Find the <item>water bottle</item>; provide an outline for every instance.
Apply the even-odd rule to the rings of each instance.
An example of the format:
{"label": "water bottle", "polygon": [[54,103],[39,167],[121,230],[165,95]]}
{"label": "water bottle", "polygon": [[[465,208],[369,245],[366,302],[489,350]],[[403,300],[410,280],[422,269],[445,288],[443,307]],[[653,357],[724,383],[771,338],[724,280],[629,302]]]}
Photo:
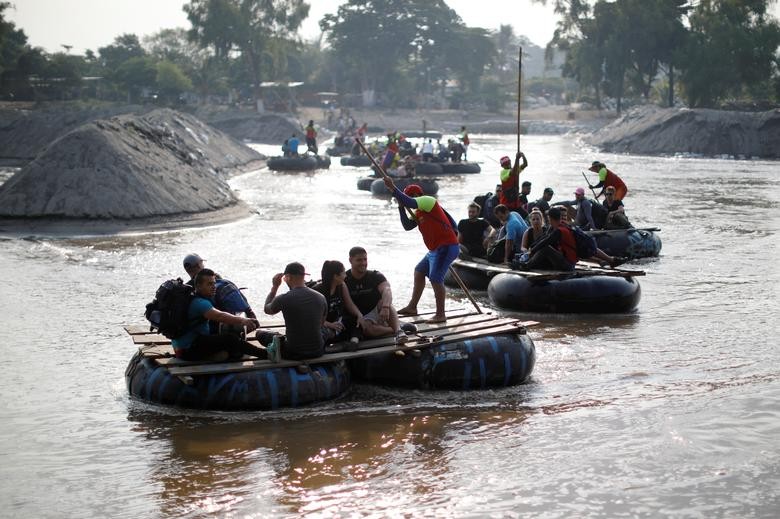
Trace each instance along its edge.
{"label": "water bottle", "polygon": [[275,363],[281,361],[281,339],[282,339],[280,335],[274,335],[274,336],[271,342],[267,347],[268,356],[268,360]]}

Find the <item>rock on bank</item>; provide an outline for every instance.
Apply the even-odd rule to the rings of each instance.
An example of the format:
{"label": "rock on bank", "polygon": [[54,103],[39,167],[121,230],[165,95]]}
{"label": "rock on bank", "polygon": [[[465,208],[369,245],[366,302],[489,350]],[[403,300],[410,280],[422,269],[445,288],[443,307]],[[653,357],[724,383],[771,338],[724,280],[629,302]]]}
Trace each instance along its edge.
{"label": "rock on bank", "polygon": [[0,217],[16,219],[81,219],[85,220],[140,219],[215,211],[238,205],[238,200],[226,182],[225,172],[263,158],[260,154],[191,116],[162,108],[141,116],[128,114],[83,124],[53,142],[31,162],[0,187]]}
{"label": "rock on bank", "polygon": [[780,158],[780,109],[758,113],[701,109],[642,107],[630,111],[610,124],[586,138],[588,142],[607,151],[654,155],[663,154],[689,153],[710,156],[725,155],[770,158]]}

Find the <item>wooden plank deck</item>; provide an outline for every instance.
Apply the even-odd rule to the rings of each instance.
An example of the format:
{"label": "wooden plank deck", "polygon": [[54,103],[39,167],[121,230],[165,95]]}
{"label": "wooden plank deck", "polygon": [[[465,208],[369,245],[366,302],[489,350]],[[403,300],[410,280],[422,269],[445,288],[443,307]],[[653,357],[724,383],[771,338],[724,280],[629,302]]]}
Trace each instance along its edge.
{"label": "wooden plank deck", "polygon": [[419,335],[411,338],[406,344],[396,345],[391,337],[384,344],[352,352],[329,353],[317,358],[304,361],[295,361],[285,360],[275,363],[265,360],[248,360],[237,362],[201,364],[199,365],[169,365],[168,370],[172,375],[179,376],[209,375],[275,368],[293,367],[339,361],[383,353],[399,351],[403,352],[422,349],[435,345],[446,344],[479,337],[509,333],[525,333],[525,325],[517,320],[501,318],[493,321],[492,326],[479,329],[464,329],[445,336],[431,335]]}
{"label": "wooden plank deck", "polygon": [[575,271],[550,271],[544,270],[526,271],[516,270],[500,264],[493,264],[483,260],[474,259],[470,260],[465,260],[458,258],[453,262],[453,266],[497,274],[500,273],[512,274],[540,281],[545,280],[563,279],[573,277],[603,276],[618,277],[628,277],[643,276],[647,274],[641,270],[634,270],[603,268],[594,263],[583,261],[579,261],[575,267]]}
{"label": "wooden plank deck", "polygon": [[[235,372],[267,368],[291,367],[337,361],[388,352],[416,350],[438,344],[444,344],[482,336],[516,332],[525,333],[526,328],[540,323],[533,321],[521,321],[488,313],[481,314],[463,309],[448,311],[449,318],[447,322],[427,324],[423,321],[434,312],[424,312],[407,320],[415,320],[418,327],[417,333],[409,334],[409,341],[402,345],[396,345],[394,337],[386,337],[361,341],[355,351],[347,351],[348,343],[339,343],[328,346],[329,352],[319,358],[302,361],[283,360],[277,363],[247,357],[241,361],[228,362],[200,361],[183,361],[174,357],[172,348],[168,339],[160,335],[147,333],[139,335],[134,333],[144,325],[130,325],[124,327],[144,355],[154,359],[159,365],[167,367],[171,374],[183,377],[187,376]],[[262,347],[254,338],[248,341]]]}

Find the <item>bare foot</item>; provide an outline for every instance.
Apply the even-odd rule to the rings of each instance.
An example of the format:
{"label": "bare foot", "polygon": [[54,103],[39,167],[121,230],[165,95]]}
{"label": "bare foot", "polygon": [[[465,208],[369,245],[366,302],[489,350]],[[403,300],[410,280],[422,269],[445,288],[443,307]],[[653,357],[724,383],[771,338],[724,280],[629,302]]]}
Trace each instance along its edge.
{"label": "bare foot", "polygon": [[429,324],[442,323],[447,321],[447,319],[445,315],[435,315],[428,320],[424,321]]}
{"label": "bare foot", "polygon": [[396,311],[398,315],[402,315],[413,316],[418,315],[417,309],[415,308],[410,308],[408,306]]}

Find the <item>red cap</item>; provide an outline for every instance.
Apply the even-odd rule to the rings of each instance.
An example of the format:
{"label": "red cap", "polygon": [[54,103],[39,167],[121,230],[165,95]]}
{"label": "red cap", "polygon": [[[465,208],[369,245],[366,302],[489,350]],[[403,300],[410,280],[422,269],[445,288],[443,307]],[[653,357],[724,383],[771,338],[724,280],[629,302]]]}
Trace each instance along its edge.
{"label": "red cap", "polygon": [[420,186],[416,184],[409,184],[404,188],[403,192],[408,196],[412,197],[416,197],[423,196],[424,192]]}
{"label": "red cap", "polygon": [[501,157],[500,161],[499,161],[502,166],[506,163],[507,164],[511,165],[511,160],[508,156],[505,156]]}

